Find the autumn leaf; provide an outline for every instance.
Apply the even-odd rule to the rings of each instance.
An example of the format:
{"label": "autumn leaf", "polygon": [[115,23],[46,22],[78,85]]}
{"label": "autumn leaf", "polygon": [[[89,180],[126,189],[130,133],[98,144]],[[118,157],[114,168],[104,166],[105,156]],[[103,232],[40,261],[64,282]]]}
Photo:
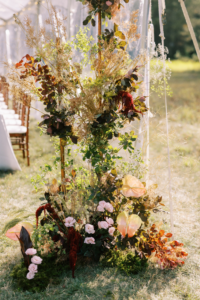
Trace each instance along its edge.
{"label": "autumn leaf", "polygon": [[31,61],[29,60],[31,60],[31,56],[29,54],[25,54],[27,55],[25,56],[27,60]]}
{"label": "autumn leaf", "polygon": [[71,172],[73,179],[76,175],[76,171],[74,170],[73,170]]}
{"label": "autumn leaf", "polygon": [[170,233],[168,233],[164,235],[167,237],[170,238],[172,237],[172,234]]}

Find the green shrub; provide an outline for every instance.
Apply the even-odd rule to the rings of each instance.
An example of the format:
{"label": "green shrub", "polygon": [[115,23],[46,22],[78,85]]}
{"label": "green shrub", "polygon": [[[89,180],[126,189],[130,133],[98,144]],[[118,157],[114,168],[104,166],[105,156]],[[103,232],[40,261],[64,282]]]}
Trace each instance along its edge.
{"label": "green shrub", "polygon": [[54,257],[43,257],[43,259],[42,264],[38,265],[38,273],[36,273],[34,278],[30,280],[29,281],[26,277],[28,271],[24,264],[24,261],[22,261],[14,267],[10,275],[14,278],[14,280],[17,284],[17,288],[23,290],[27,290],[33,292],[40,292],[44,290],[48,285],[50,283],[56,285],[60,283],[61,281],[61,277],[65,271],[69,270],[69,265],[67,261],[63,263],[64,262],[56,263],[56,258]]}
{"label": "green shrub", "polygon": [[127,274],[128,275],[133,274],[137,274],[147,268],[148,264],[146,258],[141,259],[141,258],[131,251],[127,252],[123,252],[119,250],[109,250],[105,257],[101,260],[101,265],[104,267],[116,267],[121,271]]}

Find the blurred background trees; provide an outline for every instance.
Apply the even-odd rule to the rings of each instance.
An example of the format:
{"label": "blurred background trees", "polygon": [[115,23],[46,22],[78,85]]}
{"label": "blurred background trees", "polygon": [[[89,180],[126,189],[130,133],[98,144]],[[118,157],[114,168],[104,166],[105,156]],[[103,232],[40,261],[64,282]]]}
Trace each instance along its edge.
{"label": "blurred background trees", "polygon": [[[186,23],[180,4],[178,0],[166,0],[166,15],[165,36],[165,44],[169,50],[169,57],[172,59],[183,57],[188,57],[193,59],[197,58],[195,50]],[[187,6],[188,12],[198,41],[200,44],[200,0],[185,0],[186,8]],[[155,40],[157,45],[161,41],[159,36],[160,32],[159,24],[158,7],[158,0],[152,0],[152,15],[153,23],[155,27]]]}

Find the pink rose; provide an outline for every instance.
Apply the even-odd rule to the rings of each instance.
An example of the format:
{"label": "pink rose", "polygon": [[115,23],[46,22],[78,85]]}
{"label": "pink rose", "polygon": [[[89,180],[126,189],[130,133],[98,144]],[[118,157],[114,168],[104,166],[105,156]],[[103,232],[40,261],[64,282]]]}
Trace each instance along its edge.
{"label": "pink rose", "polygon": [[94,226],[90,224],[86,224],[85,227],[85,231],[90,234],[94,234],[95,233]]}
{"label": "pink rose", "polygon": [[33,248],[28,248],[25,252],[26,255],[35,255],[37,252],[37,250]]}
{"label": "pink rose", "polygon": [[28,274],[27,272],[26,278],[29,279],[29,280],[34,278],[35,274],[36,273],[29,272]]}
{"label": "pink rose", "polygon": [[110,227],[108,231],[111,236],[113,236],[113,234],[115,230],[115,228],[114,227]]}
{"label": "pink rose", "polygon": [[34,264],[41,264],[42,263],[42,259],[38,256],[34,256],[31,258],[31,262]]}
{"label": "pink rose", "polygon": [[77,221],[72,217],[67,217],[65,220],[65,226],[68,227],[73,227],[75,222]]}
{"label": "pink rose", "polygon": [[104,212],[104,207],[100,205],[97,206],[97,211],[102,212]]}
{"label": "pink rose", "polygon": [[112,218],[110,218],[106,217],[106,221],[110,227],[111,226],[115,223],[114,222]]}
{"label": "pink rose", "polygon": [[106,203],[104,200],[103,200],[99,202],[99,205],[103,207],[105,207]]}
{"label": "pink rose", "polygon": [[30,264],[28,268],[29,272],[33,273],[37,273],[37,270],[38,266],[32,263],[33,264]]}
{"label": "pink rose", "polygon": [[113,207],[110,203],[106,203],[105,208],[108,212],[112,213],[113,211]]}
{"label": "pink rose", "polygon": [[108,229],[109,225],[106,221],[99,221],[98,224],[99,229]]}
{"label": "pink rose", "polygon": [[85,237],[84,243],[89,244],[95,244],[95,239],[92,237],[87,237],[86,239]]}
{"label": "pink rose", "polygon": [[110,1],[106,1],[106,5],[109,6],[113,5],[112,4],[112,2]]}

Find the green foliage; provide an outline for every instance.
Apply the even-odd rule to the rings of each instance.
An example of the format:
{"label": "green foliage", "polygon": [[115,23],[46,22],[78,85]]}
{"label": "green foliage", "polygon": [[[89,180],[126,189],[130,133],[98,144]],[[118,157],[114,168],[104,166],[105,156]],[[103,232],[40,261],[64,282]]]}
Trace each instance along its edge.
{"label": "green foliage", "polygon": [[134,274],[138,274],[140,272],[145,270],[148,266],[147,259],[145,258],[142,259],[133,252],[131,251],[123,251],[125,252],[118,250],[109,250],[105,256],[101,261],[101,265],[104,267],[115,267],[120,271],[124,273],[126,273],[126,275]]}
{"label": "green foliage", "polygon": [[3,228],[2,232],[3,234],[7,232],[7,230],[13,227],[17,224],[23,220],[19,218],[16,218],[6,223]]}
{"label": "green foliage", "polygon": [[[89,56],[90,52],[92,54],[96,54],[98,49],[96,44],[92,42],[95,40],[94,39],[93,36],[88,37],[87,33],[88,33],[90,29],[86,27],[82,28],[80,28],[74,40],[73,39],[74,47],[75,49],[82,53],[84,57],[81,62],[82,66],[84,66],[91,63],[91,61]],[[94,21],[93,18],[92,21]]]}
{"label": "green foliage", "polygon": [[[173,95],[171,88],[168,82],[168,79],[166,78],[165,78],[158,80],[158,82],[156,83],[151,85],[151,90],[155,92],[159,97],[162,97],[164,94],[166,89],[167,96],[168,95],[170,97],[174,96]],[[165,82],[165,87],[164,85]]]}
{"label": "green foliage", "polygon": [[27,279],[26,276],[28,272],[27,268],[25,266],[23,261],[22,261],[14,267],[10,275],[16,280],[16,285],[17,283],[16,289],[21,290],[33,292],[40,292],[46,289],[46,288],[50,282],[55,285],[59,284],[61,281],[61,275],[67,270],[69,270],[68,263],[57,263],[56,261],[56,257],[43,257],[43,259],[42,263],[38,267],[38,273],[36,273],[34,278],[30,280]]}
{"label": "green foliage", "polygon": [[42,227],[40,224],[37,229],[35,229],[31,237],[34,245],[34,248],[38,250],[37,251],[39,255],[46,255],[50,257],[54,256],[58,251],[58,247],[62,245],[56,244],[52,239],[53,236],[57,235],[58,229],[58,227],[54,225],[56,224],[49,218],[45,217],[42,220]]}
{"label": "green foliage", "polygon": [[[122,149],[127,150],[131,154],[134,150],[133,143],[136,139],[134,132],[122,134],[119,134],[119,129],[124,127],[124,121],[125,117],[121,114],[116,114],[115,110],[110,110],[96,116],[96,121],[92,124],[91,129],[91,134],[88,138],[88,145],[85,146],[83,145],[82,153],[84,153],[83,160],[90,159],[92,165],[98,177],[98,178],[108,171],[115,168],[116,162],[123,158],[117,154]],[[119,141],[120,148],[113,148],[108,142],[114,137],[118,137]]]}
{"label": "green foliage", "polygon": [[119,139],[120,141],[120,143],[118,144],[122,145],[122,146],[124,150],[128,150],[130,154],[131,154],[134,149],[133,145],[132,145],[135,140],[136,140],[137,136],[133,134],[135,133],[133,132],[133,131],[129,133],[131,134],[125,133],[124,135],[120,135]]}
{"label": "green foliage", "polygon": [[[180,53],[180,56],[186,56],[193,57],[196,52],[189,32],[186,23],[179,1],[175,0],[171,0],[166,2],[166,23],[164,27],[165,37],[165,44],[169,51],[169,57],[173,59],[177,58],[177,53]],[[199,4],[199,0],[186,0],[185,2],[197,38],[197,40],[200,35],[200,19]],[[155,30],[155,40],[156,44],[161,43],[160,34],[159,20],[158,11],[158,0],[152,0],[152,18]]]}
{"label": "green foliage", "polygon": [[146,165],[143,160],[141,156],[141,154],[139,150],[137,152],[134,150],[130,153],[129,154],[129,160],[124,160],[124,159],[118,162],[117,163],[117,169],[119,174],[120,172],[120,175],[129,174],[133,175],[134,176],[139,179],[142,179],[147,171],[147,169]]}
{"label": "green foliage", "polygon": [[[91,20],[92,27],[96,25],[94,18],[97,13],[101,13],[101,17],[104,23],[106,18],[111,19],[112,15],[111,6],[116,4],[118,9],[124,5],[120,2],[122,1],[111,0],[108,2],[111,2],[111,5],[108,5],[107,0],[76,0],[83,3],[83,5],[90,4],[90,9],[88,15],[84,21],[83,20],[83,25],[87,25]],[[129,0],[123,0],[123,3],[129,3]]]}

